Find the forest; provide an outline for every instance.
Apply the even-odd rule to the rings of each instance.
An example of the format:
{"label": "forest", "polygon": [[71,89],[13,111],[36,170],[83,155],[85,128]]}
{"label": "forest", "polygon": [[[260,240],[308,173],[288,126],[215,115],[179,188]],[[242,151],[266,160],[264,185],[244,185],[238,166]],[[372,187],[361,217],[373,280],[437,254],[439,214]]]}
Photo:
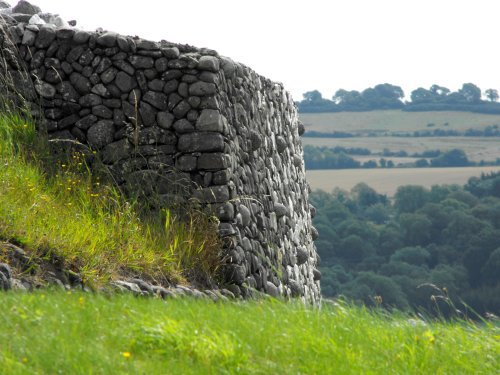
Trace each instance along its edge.
{"label": "forest", "polygon": [[489,313],[500,314],[500,172],[470,178],[466,185],[437,185],[429,189],[414,185],[400,186],[392,201],[362,182],[348,192],[337,190],[332,193],[316,191],[311,194],[311,204],[320,208],[313,221],[320,234],[316,244],[321,260],[322,290],[325,297],[344,297],[370,306],[380,305],[406,310],[413,310],[444,314]]}
{"label": "forest", "polygon": [[[363,148],[355,148],[316,146],[306,145],[304,148],[304,158],[306,170],[333,169],[377,168],[412,167],[420,168],[435,167],[456,167],[475,166],[500,165],[500,157],[493,161],[487,162],[483,160],[479,162],[470,161],[464,151],[460,149],[453,149],[446,151],[434,150],[430,150],[420,153],[415,153],[409,154],[403,150],[397,152],[393,152],[386,150],[380,155],[372,154],[370,150]],[[396,165],[392,160],[384,158],[393,156],[419,158],[415,161]],[[373,155],[374,159],[363,162],[357,161],[351,155],[362,156]],[[375,157],[380,157],[376,161]]]}
{"label": "forest", "polygon": [[300,113],[383,110],[388,109],[399,109],[407,111],[463,111],[496,114],[500,113],[500,107],[498,90],[490,88],[483,92],[478,86],[472,83],[464,83],[460,89],[454,92],[445,87],[435,84],[428,89],[420,87],[411,92],[409,101],[404,101],[405,94],[401,87],[387,83],[383,83],[366,89],[362,91],[338,89],[331,99],[324,98],[318,90],[309,91],[303,94],[303,100],[296,103]]}

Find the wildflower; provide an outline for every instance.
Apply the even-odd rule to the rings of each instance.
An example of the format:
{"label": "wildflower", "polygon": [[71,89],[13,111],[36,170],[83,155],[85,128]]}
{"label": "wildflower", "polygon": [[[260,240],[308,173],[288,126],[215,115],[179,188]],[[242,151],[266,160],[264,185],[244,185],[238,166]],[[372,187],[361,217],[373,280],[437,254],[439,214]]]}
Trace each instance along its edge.
{"label": "wildflower", "polygon": [[125,359],[129,359],[131,357],[131,353],[127,351],[123,352],[122,354]]}
{"label": "wildflower", "polygon": [[79,302],[82,306],[85,302],[85,299],[82,295],[80,298],[79,296]]}
{"label": "wildflower", "polygon": [[28,362],[28,358],[27,357],[23,357],[22,360],[23,363],[27,363]]}
{"label": "wildflower", "polygon": [[426,331],[425,333],[424,331],[424,335],[428,340],[432,345],[435,341],[435,337],[434,334],[430,331]]}

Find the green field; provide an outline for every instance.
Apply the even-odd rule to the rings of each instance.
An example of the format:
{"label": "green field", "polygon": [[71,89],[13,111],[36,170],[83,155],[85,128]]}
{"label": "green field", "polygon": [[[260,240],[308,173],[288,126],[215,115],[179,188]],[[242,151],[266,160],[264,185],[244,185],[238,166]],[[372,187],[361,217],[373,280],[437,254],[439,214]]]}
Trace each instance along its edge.
{"label": "green field", "polygon": [[308,181],[313,190],[319,189],[330,192],[336,188],[339,188],[348,191],[358,183],[363,182],[367,184],[379,193],[393,196],[399,186],[406,185],[421,185],[427,187],[438,184],[458,184],[463,185],[471,177],[494,171],[500,171],[500,167],[462,167],[458,168],[407,168],[385,169],[351,169],[329,170],[315,170],[306,172]]}
{"label": "green field", "polygon": [[285,303],[275,300],[230,302],[215,303],[210,300],[137,298],[129,295],[103,296],[88,294],[44,291],[30,294],[0,293],[2,312],[0,316],[0,371],[3,375],[26,374],[328,374],[492,374],[500,372],[500,329],[494,322],[436,321],[396,312],[391,314],[381,309],[369,310],[344,304],[324,304],[320,310],[297,303]]}
{"label": "green field", "polygon": [[[378,110],[380,111],[357,112],[317,113],[301,113],[300,118],[307,130],[311,130],[328,133],[336,131],[355,133],[376,133],[382,135],[389,132],[409,132],[440,129],[441,130],[449,130],[464,131],[470,128],[477,129],[483,129],[488,126],[500,125],[500,115],[492,115],[467,112],[449,111],[423,112],[406,112],[398,110]],[[435,124],[430,127],[429,124]]]}
{"label": "green field", "polygon": [[446,151],[457,148],[462,150],[466,153],[469,160],[478,162],[482,160],[489,161],[493,161],[500,157],[500,139],[496,137],[427,137],[423,138],[411,137],[364,137],[342,138],[314,138],[304,137],[301,142],[305,145],[335,147],[337,146],[346,147],[367,148],[373,153],[382,153],[385,148],[394,152],[404,150],[410,155],[414,153],[420,153],[427,150],[437,150]]}

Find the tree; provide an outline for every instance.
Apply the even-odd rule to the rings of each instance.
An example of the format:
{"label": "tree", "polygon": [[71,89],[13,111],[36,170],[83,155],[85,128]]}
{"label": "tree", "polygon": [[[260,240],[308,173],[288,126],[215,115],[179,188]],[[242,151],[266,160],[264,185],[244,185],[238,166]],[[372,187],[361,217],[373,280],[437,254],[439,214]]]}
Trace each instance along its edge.
{"label": "tree", "polygon": [[485,95],[491,103],[492,102],[496,102],[499,98],[499,94],[497,90],[495,89],[491,89],[491,88],[485,91]]}
{"label": "tree", "polygon": [[338,105],[352,105],[357,106],[361,104],[361,93],[355,90],[349,91],[343,89],[339,89],[332,98],[333,101]]}
{"label": "tree", "polygon": [[404,186],[400,186],[397,190],[395,197],[395,207],[399,213],[409,213],[414,212],[418,209],[422,207],[427,202],[429,198],[429,194],[428,190],[421,186],[417,185],[408,185]]}
{"label": "tree", "polygon": [[454,167],[465,166],[469,165],[469,161],[464,151],[460,149],[453,149],[446,152],[438,157],[431,160],[431,167]]}
{"label": "tree", "polygon": [[309,91],[303,94],[304,101],[309,102],[319,102],[323,100],[322,95],[318,90],[312,90],[314,91]]}
{"label": "tree", "polygon": [[462,87],[458,92],[465,100],[466,102],[471,103],[479,103],[481,100],[481,89],[475,85],[471,83],[464,83]]}

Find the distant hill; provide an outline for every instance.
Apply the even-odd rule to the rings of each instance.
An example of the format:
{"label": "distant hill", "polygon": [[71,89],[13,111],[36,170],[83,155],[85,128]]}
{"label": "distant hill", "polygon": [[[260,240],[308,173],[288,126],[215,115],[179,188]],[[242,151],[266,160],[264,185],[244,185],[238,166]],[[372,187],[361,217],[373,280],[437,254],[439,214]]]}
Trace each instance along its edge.
{"label": "distant hill", "polygon": [[[356,112],[302,113],[298,114],[305,127],[306,133],[312,136],[342,135],[359,136],[394,135],[405,135],[409,136],[422,135],[429,136],[466,135],[483,136],[500,135],[500,114],[486,114],[456,111],[441,111],[409,112],[401,110],[374,110],[376,111]],[[315,132],[323,134],[315,134],[310,132]]]}

